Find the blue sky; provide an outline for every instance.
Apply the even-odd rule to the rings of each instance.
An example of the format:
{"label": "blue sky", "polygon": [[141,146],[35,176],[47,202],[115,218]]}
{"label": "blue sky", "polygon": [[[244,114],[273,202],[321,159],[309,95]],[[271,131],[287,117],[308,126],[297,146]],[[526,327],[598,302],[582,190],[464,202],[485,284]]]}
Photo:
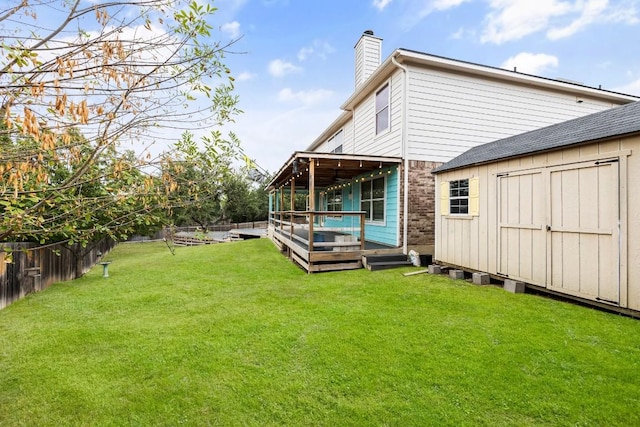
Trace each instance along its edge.
{"label": "blue sky", "polygon": [[352,94],[354,86],[354,47],[363,31],[370,29],[383,40],[383,60],[396,48],[405,48],[472,62],[511,69],[552,78],[562,78],[605,89],[640,95],[640,0],[323,0],[217,0],[211,4],[219,8],[215,24],[222,40],[239,39],[231,49],[239,53],[227,56],[227,62],[237,80],[236,87],[243,113],[232,127],[241,140],[245,152],[261,166],[272,172],[278,169],[295,150],[304,150],[340,113],[339,106]]}

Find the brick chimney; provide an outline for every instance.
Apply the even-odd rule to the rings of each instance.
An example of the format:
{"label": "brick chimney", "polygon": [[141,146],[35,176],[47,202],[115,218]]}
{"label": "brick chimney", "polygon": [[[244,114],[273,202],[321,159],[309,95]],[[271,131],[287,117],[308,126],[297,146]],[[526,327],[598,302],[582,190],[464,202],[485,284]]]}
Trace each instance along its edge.
{"label": "brick chimney", "polygon": [[355,46],[355,85],[356,89],[368,79],[371,74],[376,70],[381,63],[381,57],[382,39],[375,36],[372,30],[368,30],[364,32]]}

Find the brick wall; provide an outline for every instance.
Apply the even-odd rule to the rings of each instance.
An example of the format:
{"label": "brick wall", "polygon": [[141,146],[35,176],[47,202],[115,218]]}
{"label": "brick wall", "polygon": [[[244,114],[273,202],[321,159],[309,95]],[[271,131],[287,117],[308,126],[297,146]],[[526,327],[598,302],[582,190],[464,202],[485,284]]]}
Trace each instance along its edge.
{"label": "brick wall", "polygon": [[[427,251],[432,251],[435,244],[435,180],[431,171],[442,164],[438,162],[418,161],[409,161],[409,192],[408,225],[408,247],[417,249],[422,252]],[[401,224],[403,223],[404,217],[404,209],[401,209]],[[404,191],[404,178],[401,178],[401,183],[402,191]]]}

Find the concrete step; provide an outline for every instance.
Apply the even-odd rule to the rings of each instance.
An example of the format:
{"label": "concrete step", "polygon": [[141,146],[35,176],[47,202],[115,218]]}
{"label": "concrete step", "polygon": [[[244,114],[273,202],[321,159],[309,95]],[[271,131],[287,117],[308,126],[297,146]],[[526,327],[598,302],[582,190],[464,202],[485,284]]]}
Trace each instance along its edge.
{"label": "concrete step", "polygon": [[371,271],[375,271],[387,269],[403,267],[408,266],[414,265],[408,260],[402,261],[395,261],[373,262],[367,262],[367,269]]}
{"label": "concrete step", "polygon": [[368,263],[391,262],[400,261],[407,261],[408,259],[406,255],[401,253],[397,254],[384,254],[364,255],[365,261]]}

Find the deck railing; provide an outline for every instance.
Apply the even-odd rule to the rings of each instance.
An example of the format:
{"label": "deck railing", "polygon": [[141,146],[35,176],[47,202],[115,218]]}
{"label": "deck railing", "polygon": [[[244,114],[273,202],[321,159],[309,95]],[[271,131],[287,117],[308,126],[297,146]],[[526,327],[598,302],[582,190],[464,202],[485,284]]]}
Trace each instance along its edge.
{"label": "deck railing", "polygon": [[269,227],[271,231],[303,247],[310,252],[331,250],[336,251],[354,251],[364,250],[365,240],[365,211],[276,211],[269,214]]}

